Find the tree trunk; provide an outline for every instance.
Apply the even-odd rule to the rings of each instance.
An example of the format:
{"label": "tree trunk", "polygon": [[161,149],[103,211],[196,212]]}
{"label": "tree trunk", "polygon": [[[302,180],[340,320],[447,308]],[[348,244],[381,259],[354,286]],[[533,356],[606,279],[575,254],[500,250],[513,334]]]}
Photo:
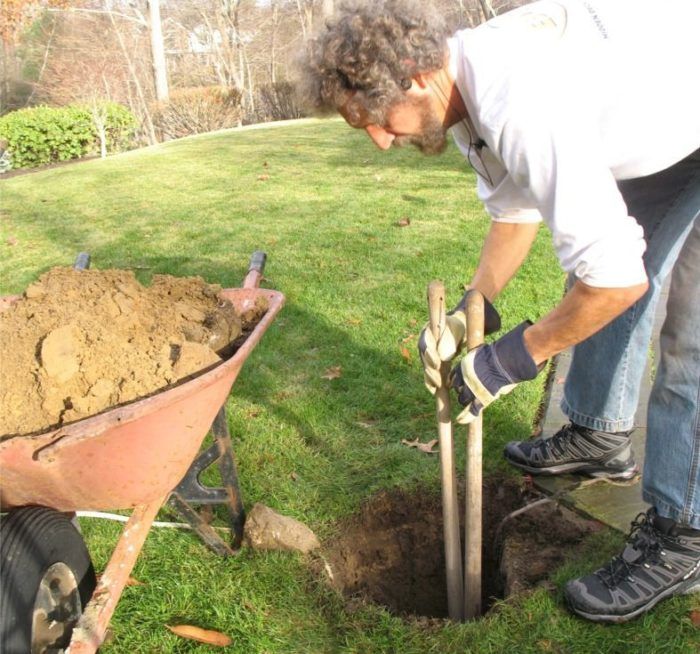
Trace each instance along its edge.
{"label": "tree trunk", "polygon": [[496,16],[496,14],[493,8],[490,0],[479,0],[480,4],[486,20],[488,20]]}
{"label": "tree trunk", "polygon": [[156,98],[160,102],[167,101],[169,95],[165,52],[160,11],[160,0],[148,0],[150,29],[150,38],[153,64]]}
{"label": "tree trunk", "polygon": [[276,82],[276,69],[277,65],[276,56],[276,47],[279,18],[279,5],[278,0],[271,0],[272,19],[270,43],[270,81],[273,86]]}
{"label": "tree trunk", "polygon": [[322,5],[321,9],[322,9],[321,15],[323,20],[325,20],[329,18],[333,15],[334,11],[334,0],[322,0]]}
{"label": "tree trunk", "polygon": [[124,57],[141,106],[147,138],[151,145],[157,143],[157,139],[155,129],[147,102],[134,65],[127,48],[120,30],[117,25],[112,11],[108,12],[109,18],[118,40],[119,45]]}

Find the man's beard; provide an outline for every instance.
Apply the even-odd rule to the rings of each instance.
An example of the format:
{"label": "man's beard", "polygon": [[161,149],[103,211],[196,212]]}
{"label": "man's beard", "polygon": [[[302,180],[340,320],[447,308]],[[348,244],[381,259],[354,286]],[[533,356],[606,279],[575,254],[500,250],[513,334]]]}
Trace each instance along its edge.
{"label": "man's beard", "polygon": [[426,103],[420,106],[421,114],[421,130],[419,134],[402,136],[397,136],[392,143],[397,147],[403,147],[407,145],[415,145],[423,154],[430,155],[436,155],[442,153],[447,146],[446,129],[437,117],[426,99]]}

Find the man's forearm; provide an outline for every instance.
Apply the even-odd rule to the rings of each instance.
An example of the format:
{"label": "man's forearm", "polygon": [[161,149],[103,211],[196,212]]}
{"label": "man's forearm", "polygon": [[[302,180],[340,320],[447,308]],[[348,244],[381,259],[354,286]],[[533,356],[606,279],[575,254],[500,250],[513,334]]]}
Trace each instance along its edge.
{"label": "man's forearm", "polygon": [[527,255],[537,234],[539,223],[504,223],[492,222],[490,230],[483,244],[479,264],[469,287],[477,289],[492,302],[519,268]]}
{"label": "man's forearm", "polygon": [[556,308],[524,332],[524,341],[527,349],[538,365],[572,345],[581,342],[601,329],[628,308],[644,294],[648,287],[647,283],[625,288],[596,288],[577,281]]}

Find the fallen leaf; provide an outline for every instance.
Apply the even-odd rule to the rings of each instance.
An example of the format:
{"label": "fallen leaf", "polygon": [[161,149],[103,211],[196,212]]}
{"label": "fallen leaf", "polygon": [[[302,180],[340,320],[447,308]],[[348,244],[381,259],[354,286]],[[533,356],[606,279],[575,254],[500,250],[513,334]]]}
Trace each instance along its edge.
{"label": "fallen leaf", "polygon": [[13,246],[17,244],[18,242],[17,238],[13,237],[9,237],[6,242],[7,245],[9,246]]}
{"label": "fallen leaf", "polygon": [[265,181],[269,179],[271,177],[267,174],[262,174],[257,177],[258,182],[259,181]]}
{"label": "fallen leaf", "polygon": [[203,629],[192,625],[165,625],[167,629],[176,635],[183,638],[193,640],[211,645],[224,647],[232,644],[232,640],[229,636],[217,631]]}
{"label": "fallen leaf", "polygon": [[267,168],[269,164],[267,163],[269,162],[265,161],[263,163],[263,167]]}
{"label": "fallen leaf", "polygon": [[409,447],[416,448],[421,451],[426,453],[433,454],[437,452],[433,449],[439,441],[434,439],[425,443],[423,443],[416,439],[413,441],[409,441],[405,439],[402,439],[401,443]]}
{"label": "fallen leaf", "polygon": [[401,343],[406,343],[416,338],[416,334],[411,334],[402,339]]}
{"label": "fallen leaf", "polygon": [[342,370],[341,366],[330,366],[324,373],[321,378],[330,380],[342,377]]}
{"label": "fallen leaf", "polygon": [[401,347],[401,356],[407,361],[411,361],[412,356],[410,351],[405,347]]}
{"label": "fallen leaf", "polygon": [[700,628],[700,609],[698,609],[690,611],[690,619],[693,626],[697,628]]}
{"label": "fallen leaf", "polygon": [[356,424],[366,429],[371,429],[376,426],[377,422],[376,420],[366,420],[362,421],[357,421]]}
{"label": "fallen leaf", "polygon": [[290,475],[291,480],[296,482],[297,480],[298,482],[298,476],[296,472],[291,472]]}
{"label": "fallen leaf", "polygon": [[405,227],[410,225],[411,221],[409,217],[402,217],[396,224],[396,226],[401,227]]}

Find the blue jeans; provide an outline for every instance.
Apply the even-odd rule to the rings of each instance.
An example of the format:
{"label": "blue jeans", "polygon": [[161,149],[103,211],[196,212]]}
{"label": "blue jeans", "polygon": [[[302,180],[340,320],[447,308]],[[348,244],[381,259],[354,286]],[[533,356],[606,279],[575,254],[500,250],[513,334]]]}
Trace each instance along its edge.
{"label": "blue jeans", "polygon": [[643,227],[647,244],[644,260],[650,287],[641,299],[605,328],[575,347],[562,401],[562,410],[576,424],[603,431],[624,431],[632,429],[648,352],[657,300],[667,275],[672,271],[666,319],[661,331],[661,355],[649,401],[643,489],[644,500],[656,507],[658,514],[700,529],[700,150],[668,169],[647,177],[618,182],[629,211]]}

